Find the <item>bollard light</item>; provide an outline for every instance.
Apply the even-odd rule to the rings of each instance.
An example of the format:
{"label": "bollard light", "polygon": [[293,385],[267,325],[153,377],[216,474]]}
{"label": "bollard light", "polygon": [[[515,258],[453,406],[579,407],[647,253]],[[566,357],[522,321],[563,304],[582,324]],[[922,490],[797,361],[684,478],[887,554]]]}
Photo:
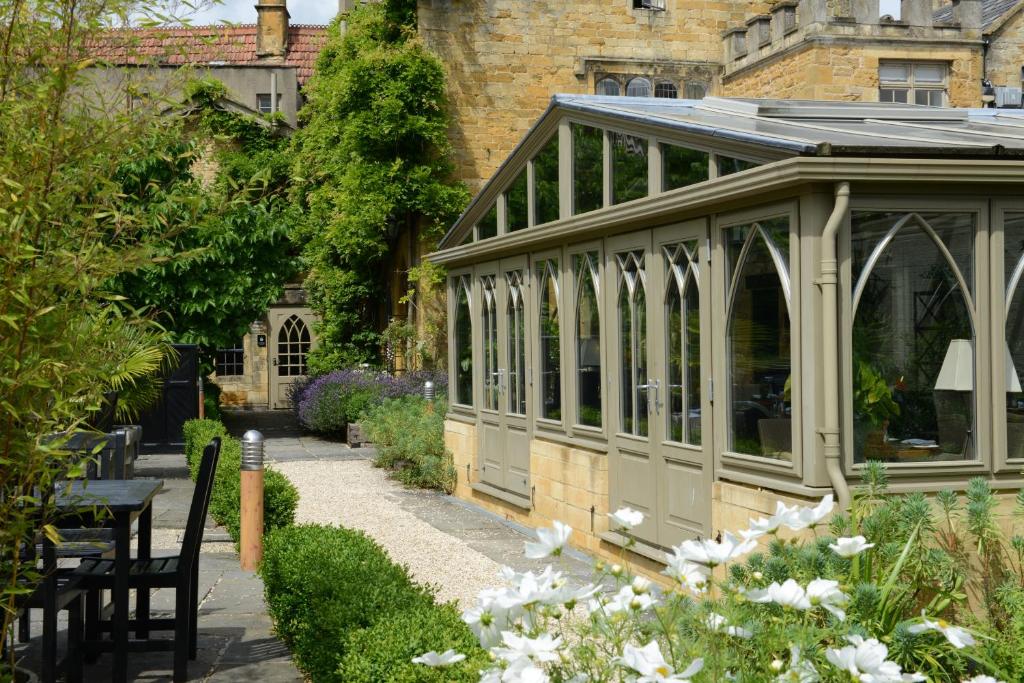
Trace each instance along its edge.
{"label": "bollard light", "polygon": [[433,382],[428,380],[424,383],[423,388],[423,395],[425,400],[429,401],[433,401],[435,398],[435,386]]}
{"label": "bollard light", "polygon": [[265,443],[263,434],[256,430],[249,430],[243,435],[241,443],[242,444],[241,471],[253,471],[262,470],[264,465],[264,457]]}

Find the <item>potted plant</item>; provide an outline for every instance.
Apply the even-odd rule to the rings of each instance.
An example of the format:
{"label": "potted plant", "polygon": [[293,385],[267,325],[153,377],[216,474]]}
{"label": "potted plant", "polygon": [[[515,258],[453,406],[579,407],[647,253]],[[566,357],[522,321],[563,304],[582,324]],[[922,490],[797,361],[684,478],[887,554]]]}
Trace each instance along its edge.
{"label": "potted plant", "polygon": [[858,360],[854,369],[855,376],[853,396],[855,448],[855,453],[864,453],[866,458],[885,458],[890,449],[886,442],[886,433],[890,418],[898,416],[901,410],[892,395],[892,388],[875,368],[866,361]]}

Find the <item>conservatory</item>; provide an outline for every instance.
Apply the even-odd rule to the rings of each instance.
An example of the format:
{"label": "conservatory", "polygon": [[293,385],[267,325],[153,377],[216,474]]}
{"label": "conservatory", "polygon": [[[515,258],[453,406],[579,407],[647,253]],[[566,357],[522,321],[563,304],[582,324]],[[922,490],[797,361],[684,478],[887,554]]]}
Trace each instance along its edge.
{"label": "conservatory", "polygon": [[971,477],[987,477],[1001,490],[1020,489],[1024,462],[1024,113],[879,104],[706,98],[701,101],[559,95],[469,206],[430,258],[448,269],[450,395],[445,437],[458,469],[457,494],[535,527],[560,518],[579,532],[573,538],[592,549],[610,549],[624,540],[609,531],[606,513],[627,505],[646,513],[644,524],[634,529],[639,553],[661,559],[660,548],[744,525],[750,515],[773,511],[776,500],[807,500],[833,491],[845,503],[866,462],[885,461],[894,490],[962,488]]}

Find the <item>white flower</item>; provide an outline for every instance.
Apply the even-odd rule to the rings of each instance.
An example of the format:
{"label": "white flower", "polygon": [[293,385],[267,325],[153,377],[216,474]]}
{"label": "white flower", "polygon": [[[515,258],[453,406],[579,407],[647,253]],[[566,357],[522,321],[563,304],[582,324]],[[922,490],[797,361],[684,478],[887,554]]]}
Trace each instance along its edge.
{"label": "white flower", "polygon": [[644,521],[644,516],[642,512],[624,506],[615,512],[608,515],[610,519],[617,528],[628,530],[640,525]]}
{"label": "white flower", "polygon": [[874,546],[875,544],[866,542],[866,538],[859,535],[854,537],[845,537],[837,538],[835,544],[829,544],[829,548],[833,550],[839,556],[845,558],[851,558]]}
{"label": "white flower", "polygon": [[799,647],[795,646],[791,646],[790,651],[791,656],[789,669],[785,672],[781,673],[776,679],[776,683],[816,683],[821,679],[813,665],[809,661],[801,659],[801,652]]}
{"label": "white flower", "polygon": [[697,594],[702,591],[707,581],[708,575],[708,569],[702,565],[692,562],[679,554],[679,549],[675,548],[673,554],[666,553],[667,567],[662,573],[674,579]]}
{"label": "white flower", "polygon": [[747,599],[757,603],[773,603],[786,607],[802,610],[810,609],[811,603],[807,596],[806,592],[794,579],[787,579],[783,584],[773,583],[765,589],[747,590],[746,595]]}
{"label": "white flower", "polygon": [[703,667],[703,659],[697,658],[684,672],[675,673],[673,667],[667,663],[661,653],[657,641],[653,640],[641,648],[626,644],[619,662],[623,665],[639,673],[638,683],[648,683],[681,682],[698,673]]}
{"label": "white flower", "polygon": [[642,612],[654,606],[656,601],[649,592],[641,593],[635,592],[632,585],[622,587],[610,600],[605,602],[600,600],[590,601],[590,612],[601,611],[607,615],[611,615],[616,613],[633,611]]}
{"label": "white flower", "polygon": [[917,673],[902,673],[898,664],[887,660],[888,648],[876,639],[865,639],[860,636],[854,635],[846,638],[851,644],[840,649],[826,648],[826,659],[837,668],[844,670],[862,683],[912,683],[925,680],[924,676]]}
{"label": "white flower", "polygon": [[500,643],[500,634],[502,629],[508,626],[507,621],[495,615],[487,605],[479,604],[479,600],[477,605],[463,612],[462,619],[474,633],[483,648],[488,649]]}
{"label": "white flower", "polygon": [[1000,681],[990,676],[981,674],[973,677],[969,679],[965,679],[962,683],[1005,683],[1002,681]]}
{"label": "white flower", "polygon": [[412,663],[421,664],[431,667],[444,667],[461,661],[465,659],[466,655],[458,653],[453,649],[450,649],[440,654],[435,651],[430,651],[412,659]]}
{"label": "white flower", "polygon": [[547,557],[560,555],[572,532],[571,527],[559,521],[555,521],[551,529],[543,528],[536,531],[538,542],[525,542],[525,556],[530,559],[539,559]]}
{"label": "white flower", "polygon": [[560,638],[553,638],[550,634],[544,633],[533,639],[524,636],[520,636],[510,631],[502,631],[502,639],[505,647],[496,647],[491,650],[497,657],[508,662],[515,662],[521,659],[527,658],[540,662],[550,662],[558,659],[557,651],[562,642]]}
{"label": "white flower", "polygon": [[750,552],[756,547],[756,543],[753,539],[742,541],[726,531],[721,542],[717,542],[713,540],[688,540],[672,550],[682,559],[713,567],[737,558]]}
{"label": "white flower", "polygon": [[848,603],[850,597],[839,590],[837,581],[817,578],[809,583],[806,590],[807,597],[812,605],[819,605],[833,614],[840,620],[845,620],[845,613],[842,608]]}
{"label": "white flower", "polygon": [[642,594],[650,592],[652,581],[642,576],[636,576],[630,584],[634,593],[638,594]]}
{"label": "white flower", "polygon": [[733,626],[727,626],[727,621],[725,617],[716,613],[710,613],[705,622],[711,631],[719,632],[723,631],[728,635],[741,638],[748,639],[754,636],[752,632],[744,628]]}
{"label": "white flower", "polygon": [[957,649],[975,645],[976,641],[970,631],[961,627],[955,626],[948,623],[941,619],[935,621],[929,620],[922,610],[922,623],[911,626],[907,629],[910,633],[917,634],[931,630],[938,631]]}
{"label": "white flower", "polygon": [[814,528],[823,521],[831,513],[834,508],[834,499],[833,494],[827,494],[816,507],[802,507],[797,509],[795,516],[788,517],[786,522],[790,529],[798,531],[804,528]]}
{"label": "white flower", "polygon": [[510,662],[507,668],[502,672],[500,672],[500,679],[501,683],[547,683],[551,680],[544,671],[540,668],[528,657],[523,656],[517,658]]}

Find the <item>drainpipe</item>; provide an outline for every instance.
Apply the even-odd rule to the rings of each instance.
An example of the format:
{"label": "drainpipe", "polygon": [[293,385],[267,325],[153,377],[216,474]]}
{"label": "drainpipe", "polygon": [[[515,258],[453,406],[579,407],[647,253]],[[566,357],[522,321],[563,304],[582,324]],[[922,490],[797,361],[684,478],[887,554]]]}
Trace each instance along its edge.
{"label": "drainpipe", "polygon": [[822,297],[822,325],[824,345],[823,363],[826,382],[835,381],[835,390],[826,389],[823,402],[825,425],[819,432],[824,439],[824,453],[828,477],[837,497],[837,502],[841,510],[846,510],[850,502],[850,491],[841,467],[840,414],[838,388],[840,384],[839,379],[838,289],[837,237],[839,228],[845,218],[849,205],[850,188],[848,182],[839,182],[835,190],[835,204],[822,233],[821,262],[821,276],[818,282]]}

